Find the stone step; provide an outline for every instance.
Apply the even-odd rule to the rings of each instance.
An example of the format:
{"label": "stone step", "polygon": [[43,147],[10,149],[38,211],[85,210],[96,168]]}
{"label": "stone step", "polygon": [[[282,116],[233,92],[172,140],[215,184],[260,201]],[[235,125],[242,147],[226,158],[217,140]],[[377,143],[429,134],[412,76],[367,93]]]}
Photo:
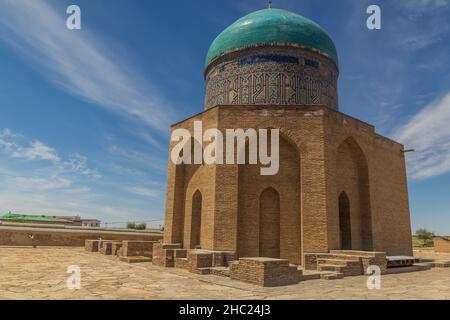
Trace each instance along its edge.
{"label": "stone step", "polygon": [[347,250],[332,250],[331,249],[330,254],[337,255],[347,255],[359,257],[373,257],[377,255],[385,255],[385,253],[383,252],[373,252],[367,251]]}
{"label": "stone step", "polygon": [[119,257],[120,261],[125,262],[130,264],[141,263],[145,263],[152,262],[152,259],[147,257],[139,256],[134,256],[132,257]]}
{"label": "stone step", "polygon": [[321,264],[319,265],[318,266],[318,271],[322,272],[324,271],[337,272],[341,272],[347,267],[342,265],[328,264]]}
{"label": "stone step", "polygon": [[215,275],[225,277],[230,277],[230,268],[228,267],[212,267],[214,268],[210,268],[210,273],[211,275]]}
{"label": "stone step", "polygon": [[343,260],[356,261],[360,261],[360,257],[355,255],[345,254],[328,254],[328,257],[326,258],[335,259]]}
{"label": "stone step", "polygon": [[175,258],[174,266],[177,268],[181,268],[185,269],[188,268],[188,259],[186,258]]}
{"label": "stone step", "polygon": [[361,259],[361,257],[355,255],[345,254],[338,254],[324,253],[322,254],[317,254],[317,259],[336,259],[341,260],[360,261]]}
{"label": "stone step", "polygon": [[322,264],[318,265],[318,271],[322,271],[321,272],[325,271],[342,273],[346,276],[356,276],[361,275],[363,274],[361,266],[358,262],[357,264],[351,263],[353,264],[346,265],[326,264]]}
{"label": "stone step", "polygon": [[302,270],[302,274],[303,275],[299,276],[299,281],[317,280],[322,278],[321,277],[322,273],[317,271],[306,270]]}
{"label": "stone step", "polygon": [[450,261],[436,261],[432,263],[432,267],[437,268],[450,268]]}
{"label": "stone step", "polygon": [[337,280],[342,279],[344,278],[344,274],[339,272],[323,272],[320,277],[324,280]]}
{"label": "stone step", "polygon": [[429,264],[431,263],[420,263],[412,266],[403,267],[391,268],[387,269],[387,272],[384,274],[394,274],[407,273],[425,271],[429,270],[433,267]]}
{"label": "stone step", "polygon": [[345,259],[329,258],[321,258],[317,260],[317,262],[319,265],[324,264],[332,265],[351,266],[360,266],[361,264],[359,260],[349,260]]}

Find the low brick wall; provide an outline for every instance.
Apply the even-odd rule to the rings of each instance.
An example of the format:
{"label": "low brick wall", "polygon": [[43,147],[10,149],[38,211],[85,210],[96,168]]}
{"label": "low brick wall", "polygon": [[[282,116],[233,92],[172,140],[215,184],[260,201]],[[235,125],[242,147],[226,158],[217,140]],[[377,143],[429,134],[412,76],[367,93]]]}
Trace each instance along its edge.
{"label": "low brick wall", "polygon": [[[68,247],[85,247],[85,240],[105,239],[119,241],[127,240],[146,241],[160,241],[164,235],[156,233],[145,233],[97,230],[90,230],[58,228],[24,227],[0,226],[0,246],[45,246]],[[32,241],[29,237],[30,233],[35,237]]]}
{"label": "low brick wall", "polygon": [[123,244],[123,242],[114,242],[112,245],[112,254],[113,256],[117,256],[122,248]]}
{"label": "low brick wall", "polygon": [[175,266],[175,251],[182,248],[180,247],[183,247],[179,244],[171,244],[155,243],[153,246],[153,260],[152,258],[153,265],[163,267],[171,268]]}
{"label": "low brick wall", "polygon": [[123,241],[122,251],[121,249],[120,255],[126,257],[131,257],[140,256],[152,258],[153,254],[153,247],[155,243],[158,243],[155,241]]}
{"label": "low brick wall", "polygon": [[450,239],[436,237],[435,239],[434,237],[434,251],[440,253],[450,253]]}
{"label": "low brick wall", "polygon": [[192,272],[198,269],[203,268],[208,268],[212,267],[213,260],[213,256],[212,252],[197,250],[192,250],[188,252],[187,257],[189,265],[189,267]]}
{"label": "low brick wall", "polygon": [[295,266],[290,266],[288,260],[265,258],[241,258],[239,261],[231,265],[230,276],[232,279],[254,284],[265,287],[272,287],[296,284],[299,282],[299,272]]}
{"label": "low brick wall", "polygon": [[91,252],[99,252],[100,246],[100,241],[98,240],[86,240],[85,245],[85,247],[86,251]]}

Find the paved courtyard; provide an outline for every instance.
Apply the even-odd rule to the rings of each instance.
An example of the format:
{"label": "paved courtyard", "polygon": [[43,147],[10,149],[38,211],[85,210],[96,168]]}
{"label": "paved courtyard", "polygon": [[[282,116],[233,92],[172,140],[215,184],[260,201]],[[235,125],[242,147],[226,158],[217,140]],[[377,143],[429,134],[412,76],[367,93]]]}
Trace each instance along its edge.
{"label": "paved courtyard", "polygon": [[[307,281],[293,286],[274,288],[263,288],[216,276],[203,276],[192,274],[184,270],[174,269],[164,269],[147,264],[131,265],[120,262],[113,258],[86,252],[81,248],[20,248],[0,247],[0,299],[176,299],[330,299],[450,299],[450,269],[433,269],[428,271],[382,276],[382,290],[368,290],[366,285],[367,277],[352,277],[334,281],[316,280]],[[81,290],[67,290],[66,282],[68,275],[67,268],[75,264],[81,268]]]}

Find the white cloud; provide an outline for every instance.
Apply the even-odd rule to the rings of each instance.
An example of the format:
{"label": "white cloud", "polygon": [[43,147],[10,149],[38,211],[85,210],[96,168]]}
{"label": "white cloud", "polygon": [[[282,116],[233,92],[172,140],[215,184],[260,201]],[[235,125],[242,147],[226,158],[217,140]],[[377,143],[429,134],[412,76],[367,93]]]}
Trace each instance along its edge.
{"label": "white cloud", "polygon": [[397,140],[405,144],[407,148],[414,148],[416,153],[408,155],[408,169],[413,179],[424,179],[436,176],[450,172],[450,91],[445,97],[430,104],[408,121],[393,134]]}
{"label": "white cloud", "polygon": [[448,18],[450,4],[450,0],[408,0],[406,1],[396,1],[392,2],[392,7],[395,17],[390,17],[388,27],[393,28],[390,30],[392,41],[391,45],[408,50],[408,53],[423,49],[440,42],[444,40],[450,28],[450,22]]}
{"label": "white cloud", "polygon": [[[147,198],[160,199],[162,194],[156,189],[144,188],[131,186],[124,189],[122,185],[114,186],[115,181],[108,181],[107,177],[98,181],[101,177],[97,170],[88,166],[89,158],[78,153],[74,153],[67,157],[59,156],[55,149],[42,143],[29,142],[26,137],[11,130],[0,129],[0,149],[7,157],[0,157],[0,214],[8,211],[20,213],[58,215],[81,215],[87,218],[99,218],[105,221],[120,221],[124,223],[128,220],[135,221],[146,220],[150,217],[159,218],[164,214],[148,201],[131,197],[123,197],[124,191]],[[24,166],[15,167],[19,161],[13,162],[6,158],[20,155],[23,160]],[[99,185],[109,188],[107,192],[100,192],[95,188]],[[52,160],[38,162],[34,161],[44,159]],[[145,178],[145,173],[138,173],[143,175]]]}
{"label": "white cloud", "polygon": [[114,163],[112,163],[107,165],[108,169],[112,171],[115,175],[116,174],[128,177],[133,176],[133,177],[142,178],[146,177],[146,172],[133,168]]}
{"label": "white cloud", "polygon": [[0,152],[2,149],[4,153],[13,158],[22,159],[28,161],[45,160],[51,162],[52,166],[50,172],[52,177],[63,174],[73,174],[86,176],[93,179],[98,179],[101,177],[97,170],[89,167],[87,157],[78,153],[71,154],[67,159],[62,159],[54,148],[49,146],[42,142],[38,141],[34,141],[28,142],[28,146],[24,146],[25,137],[16,133],[9,129],[3,129],[0,133]]}
{"label": "white cloud", "polygon": [[102,43],[100,39],[84,29],[75,31],[68,30],[65,25],[66,15],[65,11],[58,12],[44,0],[39,1],[17,0],[2,0],[0,4],[0,40],[2,39],[25,55],[37,66],[55,83],[73,95],[94,103],[111,111],[129,118],[141,121],[151,127],[161,130],[166,130],[169,119],[170,109],[155,87],[148,83],[134,72],[123,59],[114,56],[113,51]]}
{"label": "white cloud", "polygon": [[159,190],[150,189],[146,188],[136,187],[128,187],[130,188],[126,188],[126,190],[127,192],[141,196],[155,198],[160,198],[160,194]]}
{"label": "white cloud", "polygon": [[161,153],[150,152],[144,153],[128,147],[124,148],[114,143],[114,142],[110,137],[107,141],[109,145],[108,146],[108,152],[116,157],[120,157],[127,160],[132,162],[144,164],[148,168],[160,172],[164,172],[166,169],[166,164],[161,157]]}
{"label": "white cloud", "polygon": [[0,137],[14,137],[17,135],[15,134],[8,128],[5,128],[0,131]]}
{"label": "white cloud", "polygon": [[25,148],[17,147],[15,151],[11,155],[15,158],[22,158],[30,161],[35,160],[46,160],[51,161],[58,162],[62,159],[58,155],[55,149],[54,149],[39,141],[30,142],[30,146]]}
{"label": "white cloud", "polygon": [[433,11],[449,7],[450,1],[448,0],[410,0],[402,2],[402,6],[403,4],[407,10],[414,12],[423,14],[430,11]]}
{"label": "white cloud", "polygon": [[70,187],[73,185],[73,181],[69,179],[57,177],[53,178],[52,177],[48,178],[36,177],[17,177],[10,180],[9,186],[19,190],[27,190],[36,192],[41,191],[45,191],[61,189],[65,189]]}
{"label": "white cloud", "polygon": [[96,169],[92,169],[88,167],[88,159],[87,157],[77,153],[75,153],[66,161],[64,161],[64,162],[60,168],[61,170],[66,171],[72,172],[87,176],[92,178],[97,179],[101,177],[97,170]]}
{"label": "white cloud", "polygon": [[[65,160],[60,157],[55,149],[39,141],[27,142],[26,137],[15,133],[9,129],[3,129],[0,133],[3,138],[0,138],[0,151],[12,158],[21,159],[32,163],[33,171],[25,177],[23,173],[19,174],[11,172],[4,168],[0,169],[0,174],[5,175],[3,183],[10,186],[10,188],[21,190],[35,190],[35,192],[68,188],[72,186],[74,182],[72,177],[86,176],[91,179],[99,179],[100,176],[96,169],[93,169],[88,166],[88,158],[80,154],[76,153],[71,155]],[[40,160],[44,160],[44,163],[33,163]],[[23,146],[28,143],[27,147]]]}
{"label": "white cloud", "polygon": [[2,150],[8,155],[14,158],[18,158],[23,159],[30,161],[37,160],[44,160],[54,162],[59,162],[61,159],[55,149],[51,147],[40,141],[32,141],[28,142],[28,146],[25,146],[19,142],[23,137],[9,129],[3,129],[0,133],[0,151]]}

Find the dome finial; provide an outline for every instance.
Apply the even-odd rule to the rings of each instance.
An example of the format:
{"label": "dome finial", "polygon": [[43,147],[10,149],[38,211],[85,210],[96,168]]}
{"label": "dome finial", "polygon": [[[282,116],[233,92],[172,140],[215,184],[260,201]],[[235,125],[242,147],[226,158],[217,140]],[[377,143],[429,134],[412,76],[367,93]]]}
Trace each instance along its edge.
{"label": "dome finial", "polygon": [[268,2],[268,8],[271,9],[272,7],[272,1],[270,0]]}

